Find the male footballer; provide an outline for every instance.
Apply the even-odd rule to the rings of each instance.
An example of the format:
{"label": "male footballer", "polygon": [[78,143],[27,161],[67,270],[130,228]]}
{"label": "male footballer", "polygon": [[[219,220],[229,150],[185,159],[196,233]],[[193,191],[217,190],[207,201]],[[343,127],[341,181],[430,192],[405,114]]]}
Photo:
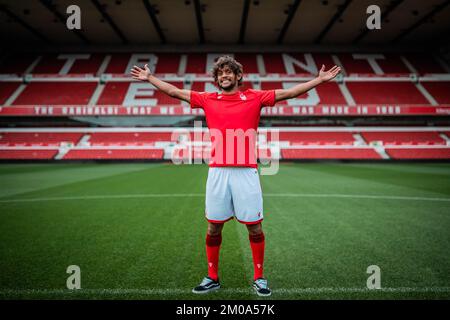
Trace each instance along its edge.
{"label": "male footballer", "polygon": [[[329,81],[336,77],[340,71],[340,67],[335,66],[326,72],[323,64],[317,77],[307,82],[296,85],[288,89],[264,90],[248,89],[242,92],[239,88],[243,80],[243,66],[230,56],[222,56],[215,62],[212,72],[213,78],[220,92],[210,93],[180,89],[155,77],[146,65],[142,68],[135,65],[131,71],[133,79],[149,82],[159,90],[170,96],[190,103],[192,108],[203,108],[207,124],[211,134],[212,147],[206,189],[205,213],[208,224],[206,238],[206,252],[208,267],[208,275],[193,289],[193,293],[206,293],[220,288],[218,273],[219,252],[222,240],[222,229],[225,222],[234,218],[247,226],[254,267],[253,288],[259,296],[270,296],[271,292],[267,281],[263,276],[265,237],[262,229],[263,211],[263,198],[257,169],[256,144],[256,135],[262,106],[273,106],[280,101],[297,97],[324,82]],[[235,138],[234,131],[251,132],[244,141]]]}

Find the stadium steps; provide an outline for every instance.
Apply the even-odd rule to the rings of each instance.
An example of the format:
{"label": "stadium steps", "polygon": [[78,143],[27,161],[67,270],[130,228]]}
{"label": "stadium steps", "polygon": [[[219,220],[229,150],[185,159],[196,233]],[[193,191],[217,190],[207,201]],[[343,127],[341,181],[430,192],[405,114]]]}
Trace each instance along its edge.
{"label": "stadium steps", "polygon": [[375,151],[380,155],[382,159],[391,159],[391,158],[388,154],[383,146],[377,145],[375,146],[373,146]]}
{"label": "stadium steps", "polygon": [[391,147],[393,148],[387,148],[387,151],[393,159],[450,159],[450,148],[444,148],[446,147],[438,148],[440,147],[434,148],[411,148],[403,149],[397,148]]}
{"label": "stadium steps", "polygon": [[57,153],[54,158],[55,160],[59,160],[63,159],[63,158],[71,149],[70,147],[66,146],[60,146]]}
{"label": "stadium steps", "polygon": [[90,145],[89,139],[90,141],[91,135],[89,134],[84,134],[80,140],[79,141],[77,145],[78,146],[85,146]]}
{"label": "stadium steps", "polygon": [[435,99],[425,87],[420,83],[414,83],[415,87],[416,85],[417,91],[418,89],[427,100],[429,103],[430,104],[434,106],[438,106],[438,102]]}
{"label": "stadium steps", "polygon": [[440,133],[439,136],[445,140],[448,146],[449,144],[450,146],[450,137],[443,133]]}
{"label": "stadium steps", "polygon": [[353,137],[355,140],[355,145],[367,145],[366,141],[364,139],[361,135],[362,134],[357,133],[353,133]]}
{"label": "stadium steps", "polygon": [[[386,152],[383,146],[379,145],[373,145],[374,150],[379,154],[382,159],[391,159],[391,158]],[[354,133],[353,136],[356,142],[355,141],[355,145],[368,145],[367,141],[364,138],[360,133]]]}
{"label": "stadium steps", "polygon": [[[57,160],[62,160],[66,155],[66,154],[72,150],[72,147],[73,146],[64,144],[59,147],[58,152],[55,156],[54,159]],[[90,134],[84,134],[80,139],[76,145],[77,146],[84,146],[89,145]]]}
{"label": "stadium steps", "polygon": [[105,84],[101,83],[99,83],[96,88],[88,103],[88,105],[94,106],[95,105],[96,105],[105,87]]}
{"label": "stadium steps", "polygon": [[[71,146],[66,145],[62,145],[58,150],[58,152],[54,158],[56,160],[61,160],[65,157],[68,152],[72,150]],[[91,136],[90,134],[84,134],[81,138],[76,145],[77,146],[88,146],[90,145],[89,141]]]}

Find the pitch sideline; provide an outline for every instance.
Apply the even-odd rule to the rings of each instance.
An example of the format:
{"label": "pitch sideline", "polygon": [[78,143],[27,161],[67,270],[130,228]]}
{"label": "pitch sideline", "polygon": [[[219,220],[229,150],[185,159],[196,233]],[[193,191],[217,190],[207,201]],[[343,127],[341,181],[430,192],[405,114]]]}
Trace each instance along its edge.
{"label": "pitch sideline", "polygon": [[[130,194],[108,195],[88,195],[84,196],[62,197],[29,198],[15,199],[1,199],[0,203],[38,202],[53,201],[87,200],[121,199],[125,199],[129,198],[133,199],[138,198],[156,198],[179,197],[204,197],[204,193],[166,193],[162,194]],[[391,200],[422,201],[427,201],[450,202],[450,198],[419,197],[399,196],[377,195],[338,194],[307,194],[285,193],[265,193],[262,197],[288,197],[333,198],[343,198],[366,199]]]}

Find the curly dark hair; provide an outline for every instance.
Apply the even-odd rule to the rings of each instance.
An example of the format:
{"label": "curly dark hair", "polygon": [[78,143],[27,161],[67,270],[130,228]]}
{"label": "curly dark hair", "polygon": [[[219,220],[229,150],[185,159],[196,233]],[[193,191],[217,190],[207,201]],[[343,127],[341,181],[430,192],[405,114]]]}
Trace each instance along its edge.
{"label": "curly dark hair", "polygon": [[[243,66],[231,56],[220,56],[216,61],[211,71],[213,77],[216,84],[218,83],[218,72],[226,66],[230,68],[232,72],[236,75],[240,75],[239,74],[243,75]],[[238,80],[238,86],[242,85],[243,77],[240,77],[242,78]]]}

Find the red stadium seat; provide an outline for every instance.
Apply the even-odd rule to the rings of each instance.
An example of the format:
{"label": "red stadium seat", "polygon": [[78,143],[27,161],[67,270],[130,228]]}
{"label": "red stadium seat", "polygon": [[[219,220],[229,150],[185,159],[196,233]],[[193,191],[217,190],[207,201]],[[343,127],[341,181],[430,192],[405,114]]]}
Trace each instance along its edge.
{"label": "red stadium seat", "polygon": [[180,54],[170,53],[165,53],[163,54],[159,54],[158,57],[158,61],[155,68],[154,72],[158,74],[166,74],[164,73],[173,74],[177,74],[179,68],[181,56]]}
{"label": "red stadium seat", "polygon": [[429,144],[445,145],[446,143],[444,139],[436,132],[362,132],[361,134],[367,142],[379,141],[383,141],[384,144],[389,145],[404,144],[408,145]]}
{"label": "red stadium seat", "polygon": [[243,65],[244,71],[244,76],[250,73],[254,74],[258,74],[259,72],[257,64],[257,54],[255,53],[238,53],[234,55],[235,59]]}
{"label": "red stadium seat", "polygon": [[62,142],[66,142],[74,144],[77,144],[83,135],[82,133],[69,133],[47,132],[11,132],[1,133],[2,137],[0,139],[0,144],[9,145],[13,146],[16,145],[52,145],[59,146]]}
{"label": "red stadium seat", "polygon": [[20,85],[20,83],[18,82],[0,82],[0,105],[1,105],[5,104],[8,99],[15,91]]}
{"label": "red stadium seat", "polygon": [[[355,74],[374,74],[375,72],[370,64],[367,59],[355,59],[352,54],[339,54],[338,56],[344,68],[348,75]],[[399,55],[393,54],[382,54],[384,57],[384,59],[375,59],[376,63],[384,74],[407,74],[411,73],[411,72],[404,63],[401,59]]]}
{"label": "red stadium seat", "polygon": [[285,74],[286,72],[282,57],[282,54],[278,53],[267,53],[263,55],[266,72],[268,74],[272,74],[270,73],[277,74]]}
{"label": "red stadium seat", "polygon": [[394,159],[450,159],[450,148],[408,148],[400,149],[390,148],[386,148],[386,151],[389,156]]}
{"label": "red stadium seat", "polygon": [[[87,54],[90,56],[86,59],[75,59],[73,64],[68,71],[68,74],[96,74],[99,69],[102,62],[106,54]],[[67,61],[67,59],[59,58],[60,54],[56,54],[52,55],[43,55],[42,57],[32,71],[33,74],[59,74]]]}
{"label": "red stadium seat", "polygon": [[436,60],[432,55],[424,54],[419,54],[413,53],[415,54],[408,54],[404,55],[406,59],[410,62],[420,75],[426,74],[441,73],[448,73]]}
{"label": "red stadium seat", "polygon": [[[319,104],[335,104],[346,105],[347,103],[338,86],[336,82],[328,82],[321,85],[315,88],[319,97]],[[283,88],[282,82],[269,81],[271,82],[261,82],[261,90],[274,90]],[[277,105],[285,105],[289,103],[285,100],[277,103]],[[304,99],[307,94],[298,96],[299,99]]]}
{"label": "red stadium seat", "polygon": [[347,86],[354,99],[357,104],[429,104],[428,100],[420,92],[411,82],[377,82],[373,81],[371,82],[346,82],[346,86]]}
{"label": "red stadium seat", "polygon": [[450,104],[450,82],[446,81],[446,82],[429,81],[431,82],[421,82],[421,83],[425,88],[434,98],[439,104]]}
{"label": "red stadium seat", "polygon": [[[108,82],[105,86],[101,95],[97,103],[99,105],[119,105],[123,104],[131,83],[129,82]],[[150,97],[145,96],[144,99],[156,99],[158,105],[177,105],[181,104],[180,100],[176,99],[170,97],[158,90],[155,90],[153,95]],[[174,82],[172,84],[182,89],[182,83]],[[140,96],[135,96],[136,100],[139,100]]]}
{"label": "red stadium seat", "polygon": [[125,133],[113,132],[107,133],[99,132],[91,134],[89,141],[91,145],[120,145],[118,144],[125,145],[137,144],[146,145],[154,145],[155,142],[160,141],[164,141],[171,142],[171,132],[142,132],[144,133],[137,132]]}
{"label": "red stadium seat", "polygon": [[15,54],[8,57],[0,63],[0,74],[14,74],[21,75],[25,73],[25,72],[36,59],[38,56],[35,54],[19,54],[15,53]]}
{"label": "red stadium seat", "polygon": [[[341,145],[352,145],[356,141],[353,137],[352,133],[348,132],[279,132],[279,141],[289,141],[292,146],[297,144],[301,145],[306,144],[318,144]],[[268,141],[273,141],[273,136],[269,131],[268,137]]]}
{"label": "red stadium seat", "polygon": [[33,82],[28,84],[24,90],[13,103],[13,105],[87,105],[97,86],[97,82]]}
{"label": "red stadium seat", "polygon": [[118,53],[111,55],[111,58],[109,63],[105,71],[106,74],[125,74],[130,72],[130,70],[126,70],[130,59],[132,54],[128,53]]}
{"label": "red stadium seat", "polygon": [[139,159],[145,160],[146,159],[163,159],[164,151],[163,149],[74,149],[76,150],[71,150],[62,158],[67,160],[72,159],[85,160],[96,159],[108,159],[112,160]]}
{"label": "red stadium seat", "polygon": [[49,160],[54,158],[58,152],[58,150],[48,150],[30,149],[25,150],[0,150],[0,159],[7,160]]}
{"label": "red stadium seat", "polygon": [[209,72],[209,70],[206,70],[206,54],[200,53],[190,53],[187,59],[186,70],[185,72],[187,73],[204,74]]}
{"label": "red stadium seat", "polygon": [[[419,74],[448,73],[433,56],[425,54],[402,54]],[[37,58],[38,54],[20,54],[8,57],[0,65],[0,74],[23,74]],[[88,59],[76,59],[68,74],[95,74],[99,69],[107,54],[90,53]],[[33,74],[59,74],[67,60],[58,58],[59,54],[40,54],[41,58],[32,71]],[[375,74],[367,59],[355,59],[352,53],[344,53],[336,54],[348,74]],[[381,53],[385,58],[375,60],[381,69],[386,75],[393,74],[407,74],[411,72],[401,59],[401,54]],[[176,74],[179,69],[182,53],[151,53],[157,56],[157,63],[154,72],[160,74]],[[129,74],[128,66],[133,53],[110,53],[111,58],[104,73],[109,74]],[[287,74],[283,53],[261,53],[267,74]],[[211,70],[206,70],[207,53],[187,53],[186,73],[205,74]],[[259,73],[256,57],[259,53],[234,53],[234,57],[243,64],[245,73]],[[317,69],[323,64],[328,68],[335,64],[330,53],[313,53],[312,57]],[[305,64],[305,52],[290,52],[285,55]],[[304,74],[309,72],[294,64],[295,73]]]}

